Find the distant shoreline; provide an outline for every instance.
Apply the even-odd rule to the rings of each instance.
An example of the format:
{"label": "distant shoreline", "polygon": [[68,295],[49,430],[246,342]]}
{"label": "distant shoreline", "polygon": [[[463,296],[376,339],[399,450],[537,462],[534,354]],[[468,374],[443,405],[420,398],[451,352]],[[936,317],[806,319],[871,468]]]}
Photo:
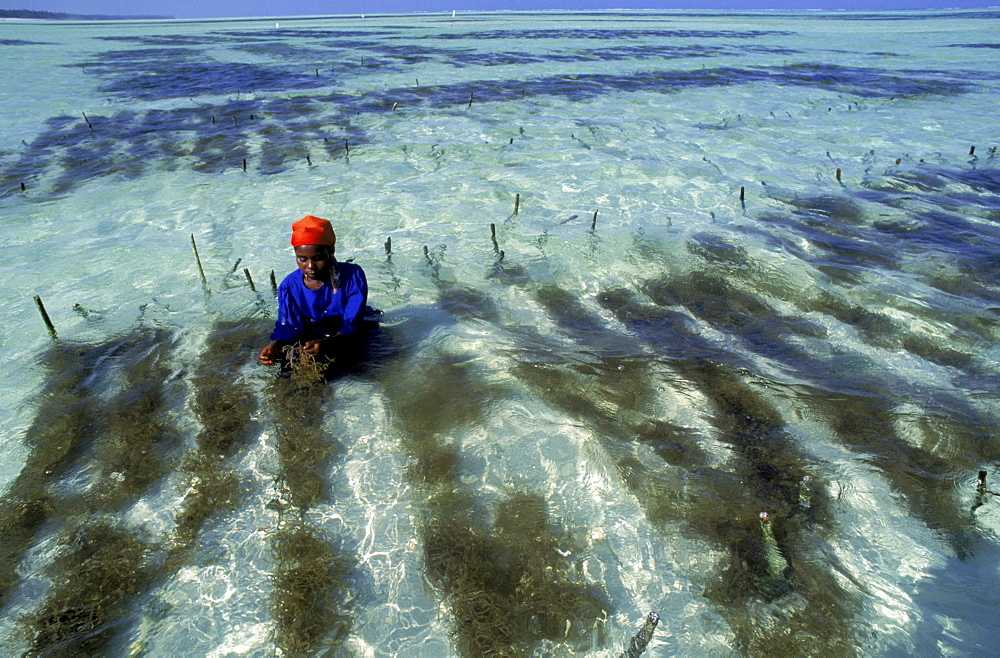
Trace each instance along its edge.
{"label": "distant shoreline", "polygon": [[29,10],[0,10],[0,20],[4,19],[39,20],[128,20],[173,19],[173,16],[160,16],[142,15],[138,16],[124,15],[85,15]]}

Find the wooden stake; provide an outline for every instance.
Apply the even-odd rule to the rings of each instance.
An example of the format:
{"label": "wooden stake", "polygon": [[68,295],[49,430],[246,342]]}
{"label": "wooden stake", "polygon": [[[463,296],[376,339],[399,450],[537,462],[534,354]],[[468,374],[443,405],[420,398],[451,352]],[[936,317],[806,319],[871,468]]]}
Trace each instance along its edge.
{"label": "wooden stake", "polygon": [[20,186],[22,192],[26,191],[26,187],[24,182],[22,182],[21,181]]}
{"label": "wooden stake", "polygon": [[493,246],[495,252],[499,252],[499,248],[498,243],[496,239],[496,228],[494,223],[490,224],[491,239]]}
{"label": "wooden stake", "polygon": [[742,203],[745,199],[745,187],[741,185],[740,192],[740,200]]}
{"label": "wooden stake", "polygon": [[39,296],[35,295],[33,298],[45,324],[53,338],[57,338],[56,331]]}
{"label": "wooden stake", "polygon": [[384,244],[386,255],[391,255],[392,251],[392,245],[391,236],[388,236],[386,241]]}
{"label": "wooden stake", "polygon": [[256,292],[255,286],[248,268],[244,268],[244,273],[252,291]]}
{"label": "wooden stake", "polygon": [[595,210],[593,215],[592,222],[590,229],[592,231],[594,231],[596,227],[596,219],[597,221],[598,210]]}
{"label": "wooden stake", "polygon": [[92,125],[85,113],[82,113],[85,120],[91,132],[95,132]]}
{"label": "wooden stake", "polygon": [[842,169],[838,168],[836,170],[836,179],[839,183],[841,180],[841,170]]}
{"label": "wooden stake", "polygon": [[277,284],[273,268],[270,272],[270,280],[273,292],[277,296]]}
{"label": "wooden stake", "polygon": [[306,155],[307,163],[310,167],[311,165],[311,158],[309,154],[307,153]]}
{"label": "wooden stake", "polygon": [[247,170],[247,161],[245,157],[242,161],[242,167],[244,172],[248,171]]}
{"label": "wooden stake", "polygon": [[473,104],[474,92],[470,92],[470,100],[469,98],[468,108],[471,108],[472,102]]}
{"label": "wooden stake", "polygon": [[207,287],[207,281],[198,252],[194,236],[195,235],[191,234],[191,243],[196,259],[200,275],[203,285]]}
{"label": "wooden stake", "polygon": [[975,151],[975,147],[974,145],[970,147],[969,156],[973,156]]}
{"label": "wooden stake", "polygon": [[515,201],[514,210],[513,214],[518,214],[519,210],[519,193],[515,195]]}

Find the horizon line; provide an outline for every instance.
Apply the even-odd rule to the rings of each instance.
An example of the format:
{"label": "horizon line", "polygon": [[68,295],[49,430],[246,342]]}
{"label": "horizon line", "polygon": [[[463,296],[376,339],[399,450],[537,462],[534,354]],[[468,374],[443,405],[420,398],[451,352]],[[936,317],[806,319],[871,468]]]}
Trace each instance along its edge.
{"label": "horizon line", "polygon": [[17,21],[65,23],[83,19],[88,22],[175,21],[286,20],[304,20],[328,18],[370,18],[404,16],[426,16],[439,15],[456,17],[460,14],[529,14],[548,13],[573,14],[628,12],[684,13],[718,13],[733,14],[776,13],[798,14],[805,13],[840,13],[865,14],[939,12],[956,13],[989,10],[1000,10],[1000,4],[981,7],[958,7],[887,9],[809,8],[798,9],[776,8],[733,9],[715,8],[673,8],[617,7],[589,9],[490,9],[420,10],[404,12],[351,12],[324,14],[295,14],[182,17],[157,15],[120,17],[110,14],[83,14],[42,10],[10,9],[3,11],[28,11],[67,16],[61,19],[0,17],[0,21]]}

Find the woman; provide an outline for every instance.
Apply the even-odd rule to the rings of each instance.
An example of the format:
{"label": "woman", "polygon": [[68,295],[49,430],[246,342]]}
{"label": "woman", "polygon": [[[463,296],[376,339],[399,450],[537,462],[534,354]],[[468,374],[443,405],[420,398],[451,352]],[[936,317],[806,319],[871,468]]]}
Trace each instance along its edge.
{"label": "woman", "polygon": [[278,317],[270,341],[261,351],[259,357],[261,363],[271,365],[283,359],[283,346],[299,344],[303,352],[316,356],[328,354],[348,348],[348,342],[362,332],[368,292],[366,277],[361,267],[350,263],[338,263],[334,257],[336,238],[330,222],[324,219],[309,215],[292,224],[291,244],[294,248],[298,269],[285,277],[278,287]]}

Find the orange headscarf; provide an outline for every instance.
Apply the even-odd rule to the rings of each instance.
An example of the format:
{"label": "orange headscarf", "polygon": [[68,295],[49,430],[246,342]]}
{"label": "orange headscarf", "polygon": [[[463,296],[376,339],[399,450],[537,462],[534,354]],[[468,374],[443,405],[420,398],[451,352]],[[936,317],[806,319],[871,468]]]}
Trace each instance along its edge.
{"label": "orange headscarf", "polygon": [[312,215],[308,215],[292,224],[291,246],[295,247],[309,245],[323,245],[334,246],[336,241],[336,236],[329,221]]}

